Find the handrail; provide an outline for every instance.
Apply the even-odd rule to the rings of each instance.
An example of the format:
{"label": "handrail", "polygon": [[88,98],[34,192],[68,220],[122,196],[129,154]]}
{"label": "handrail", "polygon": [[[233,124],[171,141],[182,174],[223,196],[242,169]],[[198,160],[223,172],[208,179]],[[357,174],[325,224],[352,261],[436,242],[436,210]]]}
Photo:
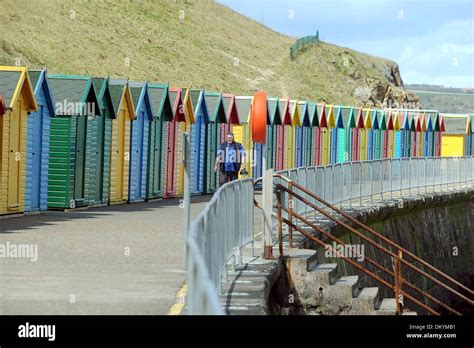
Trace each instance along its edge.
{"label": "handrail", "polygon": [[[293,229],[322,246],[327,246],[324,242],[308,232],[293,222],[293,218],[300,220],[309,227],[341,245],[346,245],[335,237],[309,221],[304,217],[293,210],[291,206],[283,208],[281,204],[281,193],[285,192],[323,215],[370,244],[380,251],[394,260],[394,273],[368,257],[363,258],[371,264],[395,279],[393,285],[349,258],[339,255],[344,260],[395,292],[398,314],[402,311],[399,301],[400,294],[432,314],[439,315],[439,313],[415,298],[403,290],[403,284],[456,315],[462,314],[434,297],[403,278],[401,268],[402,264],[408,267],[418,274],[430,280],[439,286],[472,305],[473,301],[462,294],[416,266],[412,262],[417,261],[448,281],[456,285],[467,292],[472,296],[474,291],[468,288],[411,252],[377,232],[323,199],[299,184],[280,174],[277,173],[273,176],[288,182],[288,187],[280,184],[275,185],[277,196],[277,211],[278,231],[280,255],[283,255],[282,232],[282,222],[289,226],[289,244],[292,248],[292,235]],[[379,238],[398,250],[395,253],[355,229],[314,204],[292,190],[296,188],[364,230],[373,236]],[[406,254],[412,258],[411,262],[402,257]],[[282,210],[288,214],[288,219],[282,217]],[[261,178],[254,181],[255,185]],[[255,204],[259,206],[255,199]]]}

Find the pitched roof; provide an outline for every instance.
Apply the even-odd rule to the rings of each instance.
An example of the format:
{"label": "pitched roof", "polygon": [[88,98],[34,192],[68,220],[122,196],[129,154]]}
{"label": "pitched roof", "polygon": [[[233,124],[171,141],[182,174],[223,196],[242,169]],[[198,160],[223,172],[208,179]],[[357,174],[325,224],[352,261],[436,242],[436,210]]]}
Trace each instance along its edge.
{"label": "pitched roof", "polygon": [[1,116],[5,113],[6,109],[6,107],[3,95],[4,94],[0,93],[0,116]]}
{"label": "pitched roof", "polygon": [[[66,75],[49,75],[48,77],[52,92],[54,98],[57,106],[59,104],[63,106],[55,109],[58,115],[70,116],[85,113],[86,105],[88,103],[94,103],[95,107],[96,115],[101,115],[101,105],[98,100],[96,91],[92,82],[92,78],[88,76]],[[87,105],[87,109],[89,109],[89,105]]]}
{"label": "pitched roof", "polygon": [[40,78],[42,74],[43,70],[33,69],[29,69],[28,72],[30,78],[31,84],[34,90],[36,90],[36,87]]}
{"label": "pitched roof", "polygon": [[26,106],[28,111],[37,111],[37,106],[31,81],[26,67],[20,67],[0,66],[0,91],[3,95],[6,109],[13,109],[16,105],[20,93],[24,93],[26,100]]}
{"label": "pitched roof", "polygon": [[387,130],[387,123],[386,116],[386,112],[382,110],[381,112],[379,124],[379,129],[383,130]]}
{"label": "pitched roof", "polygon": [[171,121],[173,118],[173,113],[168,91],[168,85],[162,84],[148,84],[148,92],[151,105],[155,116],[159,119],[163,118],[166,121]]}
{"label": "pitched roof", "polygon": [[468,115],[456,115],[442,114],[443,119],[445,126],[445,133],[448,134],[466,134],[470,131],[469,128],[470,119],[469,119]]}
{"label": "pitched roof", "polygon": [[128,109],[130,116],[131,114],[131,119],[136,119],[136,115],[132,97],[130,89],[127,80],[119,79],[109,79],[108,85],[112,103],[115,117],[118,115],[121,105],[124,99],[128,100],[127,101]]}
{"label": "pitched roof", "polygon": [[357,107],[357,115],[355,118],[356,128],[361,129],[362,129],[365,127],[364,123],[363,112],[363,108],[359,107],[358,109]]}
{"label": "pitched roof", "polygon": [[394,130],[393,113],[394,112],[390,111],[388,112],[387,121],[387,129],[390,130]]}
{"label": "pitched roof", "polygon": [[288,99],[280,99],[279,102],[279,107],[281,114],[282,124],[285,125],[292,125],[292,121],[290,107],[290,100]]}
{"label": "pitched roof", "polygon": [[320,118],[319,120],[319,124],[321,128],[328,128],[328,124],[326,114],[326,109],[325,104],[317,104],[317,111]]}
{"label": "pitched roof", "polygon": [[245,124],[250,122],[251,105],[253,100],[253,97],[247,96],[236,96],[235,98],[236,106],[238,111],[239,119],[240,124]]}
{"label": "pitched roof", "polygon": [[318,115],[317,104],[314,102],[308,102],[307,107],[310,122],[310,126],[317,127],[319,127],[319,119]]}
{"label": "pitched roof", "polygon": [[151,122],[155,116],[153,107],[152,107],[148,89],[148,82],[143,82],[129,81],[129,85],[133,102],[135,107],[136,113],[139,111],[143,103],[147,111],[148,117]]}
{"label": "pitched roof", "polygon": [[371,118],[372,112],[370,108],[369,109],[365,109],[366,112],[364,122],[364,128],[367,129],[371,129],[372,127],[372,116]]}
{"label": "pitched roof", "polygon": [[299,101],[298,104],[300,112],[301,125],[304,127],[310,127],[311,125],[311,121],[308,110],[308,102],[306,101]]}
{"label": "pitched roof", "polygon": [[192,104],[191,97],[190,88],[182,88],[182,92],[184,108],[186,118],[186,122],[193,123],[195,123],[195,118],[194,109]]}
{"label": "pitched roof", "polygon": [[194,112],[196,118],[200,116],[204,117],[204,121],[207,125],[209,122],[209,115],[206,100],[204,96],[204,90],[199,90],[191,89],[190,92],[190,96],[191,102],[193,106]]}
{"label": "pitched roof", "polygon": [[226,123],[227,121],[224,108],[222,101],[222,97],[220,93],[212,92],[205,92],[205,97],[210,115],[210,121],[213,122]]}
{"label": "pitched roof", "polygon": [[270,97],[268,99],[267,97],[268,112],[269,110],[270,120],[272,125],[280,125],[282,124],[281,113],[279,105],[279,101],[278,98],[274,98]]}
{"label": "pitched roof", "polygon": [[291,113],[291,125],[294,126],[301,126],[302,123],[300,117],[300,113],[299,109],[298,102],[297,100],[290,100],[289,108]]}
{"label": "pitched roof", "polygon": [[339,108],[338,115],[336,119],[336,123],[338,128],[348,128],[349,124],[349,120],[351,116],[351,113],[353,113],[353,108],[349,106],[339,106]]}
{"label": "pitched roof", "polygon": [[41,89],[44,94],[50,117],[55,117],[55,101],[48,81],[47,74],[47,70],[35,70],[29,69],[28,73],[30,77],[35,96],[35,99]]}
{"label": "pitched roof", "polygon": [[222,96],[222,100],[224,108],[225,114],[226,112],[227,123],[232,124],[239,124],[239,120],[238,111],[235,104],[235,96],[232,94],[223,94]]}
{"label": "pitched roof", "polygon": [[169,94],[170,100],[172,107],[173,114],[177,121],[178,122],[184,122],[186,121],[186,117],[185,113],[182,92],[182,88],[172,87],[170,88],[169,89]]}
{"label": "pitched roof", "polygon": [[372,127],[375,131],[376,130],[380,129],[380,124],[379,117],[381,113],[379,110],[373,110],[372,117]]}

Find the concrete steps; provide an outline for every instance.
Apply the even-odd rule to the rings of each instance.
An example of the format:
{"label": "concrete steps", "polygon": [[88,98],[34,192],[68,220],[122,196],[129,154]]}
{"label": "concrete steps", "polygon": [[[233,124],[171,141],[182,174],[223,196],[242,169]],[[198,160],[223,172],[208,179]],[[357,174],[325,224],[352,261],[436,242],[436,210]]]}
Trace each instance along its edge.
{"label": "concrete steps", "polygon": [[[337,277],[337,264],[333,263],[317,263],[316,252],[313,250],[299,249],[295,249],[290,251],[286,261],[288,272],[297,297],[299,301],[298,305],[308,314],[337,315],[396,315],[396,303],[394,298],[379,298],[379,287],[359,287],[359,276],[349,276]],[[417,315],[412,311],[408,311],[403,315]]]}

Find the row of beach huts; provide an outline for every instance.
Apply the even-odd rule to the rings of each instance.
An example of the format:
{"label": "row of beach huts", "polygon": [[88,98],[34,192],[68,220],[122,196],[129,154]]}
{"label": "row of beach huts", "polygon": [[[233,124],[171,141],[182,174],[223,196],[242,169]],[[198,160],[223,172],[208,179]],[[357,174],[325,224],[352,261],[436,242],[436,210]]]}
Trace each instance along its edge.
{"label": "row of beach huts", "polygon": [[183,194],[182,134],[189,131],[191,140],[190,179],[192,194],[212,193],[217,189],[218,181],[213,165],[218,147],[230,130],[234,132],[236,141],[241,142],[247,153],[246,168],[250,176],[259,177],[262,173],[262,157],[266,159],[266,167],[280,170],[303,166],[317,166],[352,161],[407,157],[446,156],[466,156],[474,154],[472,115],[443,115],[434,110],[379,109],[332,105],[292,99],[267,97],[267,144],[254,144],[251,139],[250,124],[252,97],[226,94],[191,88],[174,88],[164,84],[131,81],[122,79],[50,74],[45,70],[34,70],[23,67],[0,66],[0,73],[0,215],[55,209],[72,209],[81,207],[119,204],[179,196]]}

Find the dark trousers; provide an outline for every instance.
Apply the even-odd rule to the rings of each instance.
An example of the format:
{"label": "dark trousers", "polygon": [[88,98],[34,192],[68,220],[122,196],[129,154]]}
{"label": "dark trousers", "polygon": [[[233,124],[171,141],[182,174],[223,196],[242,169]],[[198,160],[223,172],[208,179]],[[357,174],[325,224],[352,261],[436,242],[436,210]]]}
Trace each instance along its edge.
{"label": "dark trousers", "polygon": [[222,185],[228,182],[238,179],[238,172],[224,172],[220,171],[219,182],[220,185]]}

